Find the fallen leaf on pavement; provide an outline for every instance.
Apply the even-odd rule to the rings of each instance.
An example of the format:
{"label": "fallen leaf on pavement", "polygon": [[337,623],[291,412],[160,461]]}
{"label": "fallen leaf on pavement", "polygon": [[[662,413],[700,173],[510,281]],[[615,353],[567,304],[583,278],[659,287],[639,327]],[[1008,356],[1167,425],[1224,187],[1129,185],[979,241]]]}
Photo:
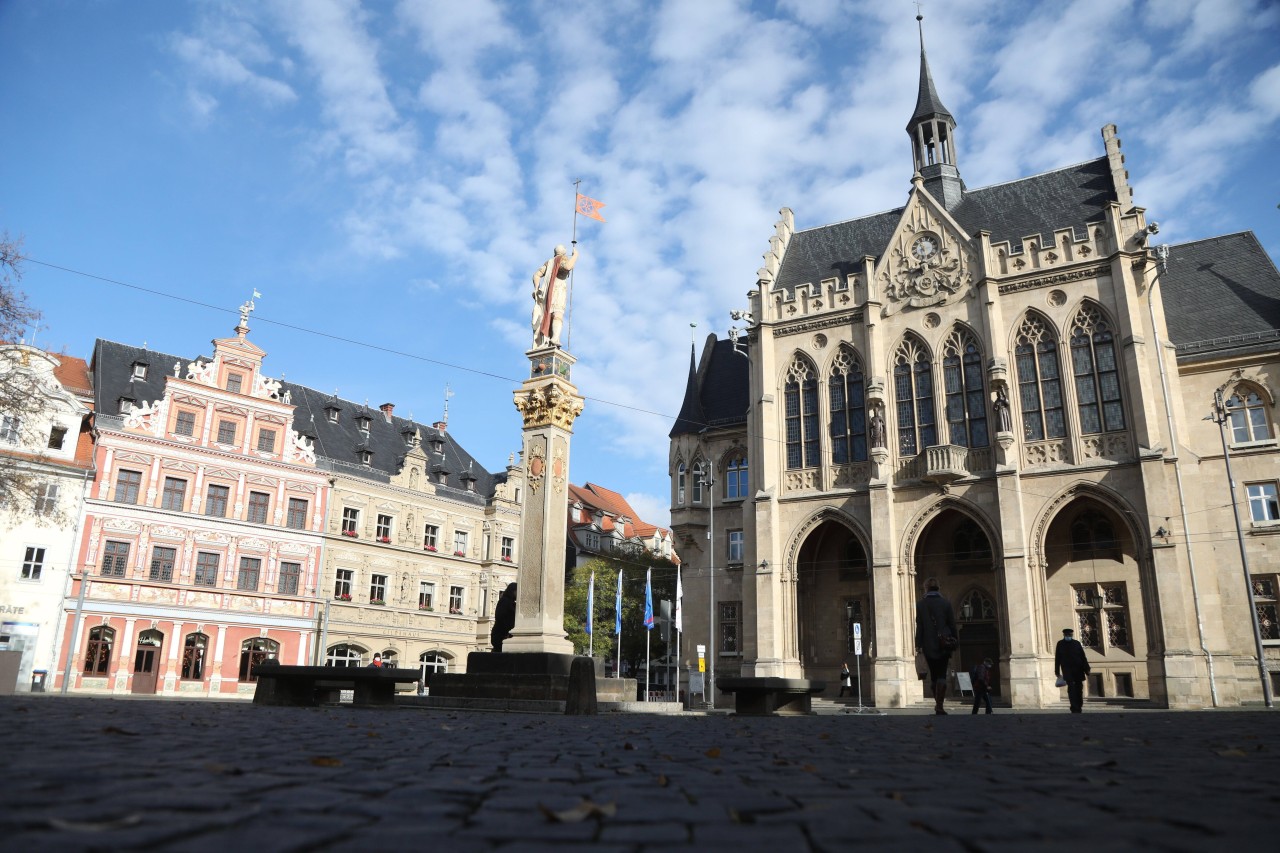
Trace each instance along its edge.
{"label": "fallen leaf on pavement", "polygon": [[115,726],[108,726],[103,728],[103,733],[120,735],[125,736],[138,736],[138,732],[129,731]]}
{"label": "fallen leaf on pavement", "polygon": [[721,754],[720,748],[711,748],[704,753],[706,757],[711,758],[719,758]]}
{"label": "fallen leaf on pavement", "polygon": [[537,808],[549,821],[563,823],[578,823],[589,817],[603,818],[616,816],[617,807],[615,803],[599,804],[594,803],[587,799],[583,799],[578,805],[570,809],[562,811],[555,811],[539,803]]}
{"label": "fallen leaf on pavement", "polygon": [[342,766],[342,760],[333,757],[321,756],[315,756],[310,759],[310,763],[315,766],[328,767]]}

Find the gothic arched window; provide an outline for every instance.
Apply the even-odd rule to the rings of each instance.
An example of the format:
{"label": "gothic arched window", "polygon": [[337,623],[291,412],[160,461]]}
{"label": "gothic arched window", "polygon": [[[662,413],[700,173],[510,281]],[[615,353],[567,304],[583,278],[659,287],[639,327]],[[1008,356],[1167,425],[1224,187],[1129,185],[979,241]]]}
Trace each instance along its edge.
{"label": "gothic arched window", "polygon": [[1085,305],[1080,309],[1072,323],[1071,350],[1080,420],[1081,434],[1087,434],[1123,430],[1125,425],[1119,378],[1113,337],[1105,319],[1094,305]]}
{"label": "gothic arched window", "polygon": [[1024,438],[1031,441],[1065,437],[1066,429],[1061,388],[1061,381],[1056,342],[1048,324],[1038,315],[1031,314],[1026,317],[1018,331],[1015,347],[1015,360],[1017,369]]}
{"label": "gothic arched window", "polygon": [[1121,560],[1120,544],[1110,519],[1102,513],[1095,510],[1086,510],[1076,517],[1071,526],[1071,558],[1077,560],[1103,557]]}
{"label": "gothic arched window", "polygon": [[707,480],[707,464],[700,460],[693,465],[691,479],[692,503],[698,505],[703,503],[703,499],[704,485]]}
{"label": "gothic arched window", "polygon": [[829,381],[830,431],[833,463],[840,464],[856,461],[864,461],[868,458],[864,376],[861,364],[855,353],[843,347],[834,360]]}
{"label": "gothic arched window", "polygon": [[788,369],[784,392],[785,407],[787,466],[790,470],[818,466],[819,446],[818,396],[816,374],[811,363],[802,357],[796,356]]}
{"label": "gothic arched window", "polygon": [[682,462],[677,466],[676,479],[676,506],[684,506],[686,499],[686,465]]}
{"label": "gothic arched window", "polygon": [[1237,443],[1264,440],[1271,437],[1270,425],[1266,413],[1266,404],[1257,390],[1247,386],[1239,386],[1226,402],[1233,442]]}
{"label": "gothic arched window", "polygon": [[747,496],[749,481],[748,461],[746,456],[734,456],[728,461],[725,497],[730,498],[743,498]]}
{"label": "gothic arched window", "polygon": [[908,338],[899,346],[894,363],[894,379],[899,453],[904,456],[914,456],[937,443],[933,391],[932,366],[927,352],[921,342]]}
{"label": "gothic arched window", "polygon": [[945,341],[943,353],[944,383],[949,440],[951,444],[968,447],[984,447],[989,444],[985,397],[981,364],[981,353],[970,335],[957,330]]}

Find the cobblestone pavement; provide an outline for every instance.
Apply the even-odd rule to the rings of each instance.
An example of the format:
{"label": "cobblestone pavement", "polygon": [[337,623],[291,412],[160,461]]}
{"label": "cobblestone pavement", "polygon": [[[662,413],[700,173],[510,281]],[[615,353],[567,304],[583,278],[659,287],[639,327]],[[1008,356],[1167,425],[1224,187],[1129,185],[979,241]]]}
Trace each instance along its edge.
{"label": "cobblestone pavement", "polygon": [[19,696],[0,698],[4,737],[0,845],[3,850],[154,850],[198,851],[439,849],[444,851],[841,850],[857,844],[885,850],[985,851],[1044,850],[1219,850],[1246,842],[1274,845],[1280,812],[1280,749],[1275,712],[1163,712],[915,715],[746,718],[718,715],[572,717],[427,711],[263,708],[247,704]]}

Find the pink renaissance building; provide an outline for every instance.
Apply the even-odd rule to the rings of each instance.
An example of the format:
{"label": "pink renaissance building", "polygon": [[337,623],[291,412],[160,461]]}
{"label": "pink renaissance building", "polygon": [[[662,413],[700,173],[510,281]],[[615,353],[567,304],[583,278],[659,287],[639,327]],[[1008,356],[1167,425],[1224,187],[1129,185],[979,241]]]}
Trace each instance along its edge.
{"label": "pink renaissance building", "polygon": [[247,339],[250,303],[245,304],[233,337],[214,340],[212,358],[185,359],[98,339],[91,364],[96,406],[96,478],[87,501],[70,591],[65,600],[55,686],[63,691],[229,697],[253,694],[253,666],[271,656],[291,665],[314,662],[318,613],[317,597],[330,476],[317,468],[312,440],[293,431],[294,407],[281,383],[262,374],[263,351]]}

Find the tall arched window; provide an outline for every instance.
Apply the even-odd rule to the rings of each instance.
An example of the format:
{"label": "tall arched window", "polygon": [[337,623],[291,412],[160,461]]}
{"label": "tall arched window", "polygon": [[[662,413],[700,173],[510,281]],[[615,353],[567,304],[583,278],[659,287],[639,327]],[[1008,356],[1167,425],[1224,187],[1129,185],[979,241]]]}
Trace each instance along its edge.
{"label": "tall arched window", "polygon": [[686,498],[686,485],[685,481],[686,471],[686,465],[682,462],[677,466],[676,477],[676,506],[684,506]]}
{"label": "tall arched window", "polygon": [[1015,359],[1018,377],[1024,437],[1027,441],[1066,437],[1066,430],[1056,341],[1047,323],[1039,315],[1029,314],[1020,327],[1015,342]]}
{"label": "tall arched window", "polygon": [[856,354],[847,348],[842,348],[834,360],[829,381],[830,430],[833,463],[839,464],[867,460],[866,412],[865,405],[865,381],[862,366]]}
{"label": "tall arched window", "polygon": [[943,358],[946,411],[949,441],[953,445],[972,447],[984,447],[989,444],[985,396],[981,363],[981,353],[971,335],[958,330],[950,335],[944,345]]}
{"label": "tall arched window", "polygon": [[106,626],[98,626],[89,630],[84,669],[84,675],[100,676],[108,675],[115,633],[114,629]]}
{"label": "tall arched window", "polygon": [[818,416],[818,400],[816,372],[810,362],[797,355],[789,367],[784,390],[786,427],[787,468],[794,469],[818,466],[819,457]]}
{"label": "tall arched window", "polygon": [[699,459],[694,465],[692,471],[691,489],[692,493],[692,503],[698,505],[703,503],[704,485],[708,477],[707,472],[707,463]]}
{"label": "tall arched window", "polygon": [[254,669],[266,659],[278,656],[279,650],[279,642],[267,638],[259,637],[246,640],[241,645],[240,665],[238,680],[242,682],[255,682],[257,678]]}
{"label": "tall arched window", "polygon": [[1239,386],[1226,402],[1233,442],[1237,443],[1269,439],[1271,435],[1270,425],[1267,416],[1265,403],[1258,391],[1248,386]]}
{"label": "tall arched window", "polygon": [[357,667],[362,666],[363,656],[366,650],[361,647],[351,644],[339,644],[329,649],[326,660],[327,665],[341,667]]}
{"label": "tall arched window", "polygon": [[1121,430],[1125,428],[1121,391],[1113,337],[1105,319],[1095,305],[1084,305],[1072,322],[1071,351],[1082,435]]}
{"label": "tall arched window", "polygon": [[902,456],[914,456],[937,443],[933,393],[932,368],[927,351],[919,341],[907,337],[900,346],[895,356],[894,371],[894,380],[899,452]]}
{"label": "tall arched window", "polygon": [[420,655],[419,660],[421,669],[425,672],[448,672],[448,657],[439,652],[426,652]]}
{"label": "tall arched window", "polygon": [[199,680],[203,679],[208,643],[208,636],[202,633],[193,633],[186,636],[184,645],[181,672],[181,678],[189,680]]}
{"label": "tall arched window", "polygon": [[746,456],[734,456],[729,459],[727,469],[725,497],[730,498],[746,498],[749,486],[748,463]]}

